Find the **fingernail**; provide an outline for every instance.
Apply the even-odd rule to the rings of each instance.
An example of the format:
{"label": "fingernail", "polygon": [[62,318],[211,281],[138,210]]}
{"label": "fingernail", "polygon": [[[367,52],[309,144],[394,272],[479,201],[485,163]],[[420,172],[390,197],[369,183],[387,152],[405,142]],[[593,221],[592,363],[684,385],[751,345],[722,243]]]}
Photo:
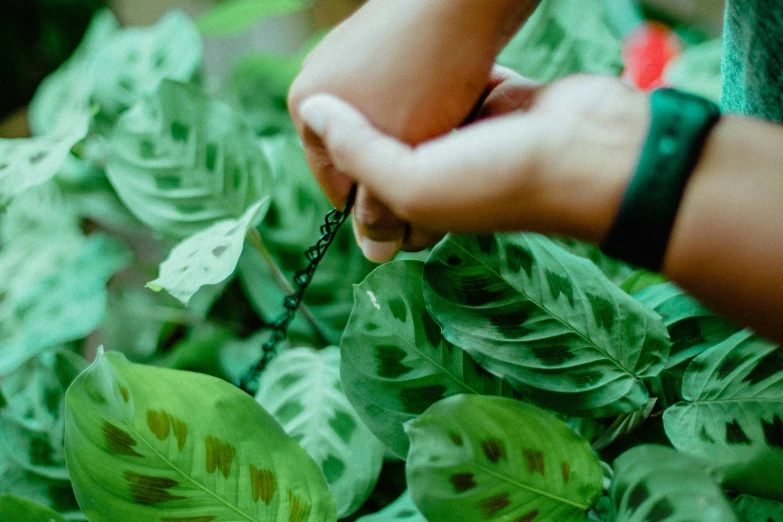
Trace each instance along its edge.
{"label": "fingernail", "polygon": [[399,248],[399,244],[397,241],[381,242],[374,241],[364,237],[362,244],[362,251],[367,259],[376,263],[383,263],[391,260],[396,254]]}
{"label": "fingernail", "polygon": [[325,130],[326,120],[326,116],[324,112],[317,102],[315,104],[309,100],[305,100],[300,107],[300,116],[309,128],[318,135],[322,135]]}

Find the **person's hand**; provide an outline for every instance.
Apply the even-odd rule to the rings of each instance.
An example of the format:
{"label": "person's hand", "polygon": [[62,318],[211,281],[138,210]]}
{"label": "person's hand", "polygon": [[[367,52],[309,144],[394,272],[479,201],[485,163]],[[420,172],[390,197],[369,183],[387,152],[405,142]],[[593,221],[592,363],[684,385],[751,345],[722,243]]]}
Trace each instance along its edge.
{"label": "person's hand", "polygon": [[479,112],[478,121],[450,134],[413,147],[380,131],[353,107],[334,96],[321,94],[310,97],[300,105],[301,119],[322,139],[331,163],[345,178],[346,185],[354,181],[365,187],[401,221],[434,237],[446,232],[471,233],[510,230],[528,230],[569,235],[591,241],[601,241],[613,221],[642,146],[649,124],[648,96],[635,91],[616,79],[593,76],[571,76],[548,85],[537,85],[506,70],[497,71],[506,77],[494,85]]}
{"label": "person's hand", "polygon": [[[494,0],[488,3],[469,0],[371,0],[354,15],[330,33],[308,57],[289,94],[289,105],[294,122],[305,146],[305,154],[317,180],[332,203],[339,207],[343,205],[353,180],[336,169],[319,138],[308,131],[297,110],[305,98],[316,93],[329,93],[339,97],[357,108],[383,132],[411,145],[439,136],[459,126],[471,113],[486,88],[495,56],[516,29],[538,4],[538,0]],[[375,198],[372,192],[360,185],[354,212],[354,227],[358,241],[367,256],[376,261],[388,260],[400,247],[417,250],[434,239],[422,228],[409,228]]]}

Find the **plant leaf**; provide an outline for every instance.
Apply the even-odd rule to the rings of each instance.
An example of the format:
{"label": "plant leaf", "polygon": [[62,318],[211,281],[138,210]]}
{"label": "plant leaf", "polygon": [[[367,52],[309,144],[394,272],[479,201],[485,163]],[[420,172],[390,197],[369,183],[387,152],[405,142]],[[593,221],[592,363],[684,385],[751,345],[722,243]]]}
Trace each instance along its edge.
{"label": "plant leaf", "polygon": [[270,194],[271,177],[269,164],[250,130],[239,116],[223,103],[211,99],[197,88],[169,81],[163,81],[157,92],[123,116],[111,140],[107,166],[107,175],[123,201],[134,215],[154,230],[177,237],[188,236],[222,220],[240,218],[249,207]]}
{"label": "plant leaf", "polygon": [[427,312],[423,297],[422,280],[423,263],[415,261],[396,261],[379,266],[359,285],[354,288],[354,309],[343,336],[341,376],[346,395],[374,434],[398,456],[405,458],[408,453],[409,441],[402,426],[442,398],[464,393],[513,396],[514,392],[507,383],[484,370],[463,350],[444,339],[437,324]]}
{"label": "plant leaf", "polygon": [[602,470],[587,442],[551,414],[532,405],[506,398],[472,395],[459,395],[438,402],[417,418],[407,423],[405,429],[411,441],[406,470],[411,495],[423,515],[431,522],[456,522],[537,520],[580,521],[587,520],[587,510],[600,498],[602,489]]}
{"label": "plant leaf", "polygon": [[423,515],[419,512],[408,490],[406,490],[399,498],[379,512],[359,518],[356,522],[427,522]]}
{"label": "plant leaf", "polygon": [[232,275],[237,266],[248,230],[260,214],[268,208],[269,197],[251,206],[240,219],[229,219],[217,222],[206,229],[189,237],[174,247],[167,259],[161,264],[159,277],[146,285],[154,291],[165,289],[187,306],[191,298],[202,286],[221,283]]}
{"label": "plant leaf", "polygon": [[73,383],[66,396],[66,457],[79,504],[92,522],[124,520],[169,520],[310,522],[335,521],[335,507],[321,472],[312,460],[253,399],[224,381],[205,375],[132,364],[118,353],[100,354],[94,364]]}
{"label": "plant leaf", "polygon": [[41,522],[66,522],[65,518],[47,507],[37,503],[20,497],[9,495],[0,495],[0,520],[10,521]]}
{"label": "plant leaf", "polygon": [[606,255],[595,245],[568,237],[558,236],[554,236],[549,238],[558,246],[577,256],[590,260],[609,280],[618,285],[627,279],[633,270],[631,266],[621,261]]}
{"label": "plant leaf", "polygon": [[615,473],[611,491],[611,495],[616,515],[616,522],[644,522],[653,520],[715,522],[736,522],[736,518],[722,490],[705,469],[704,463],[680,454],[665,446],[642,445],[627,451],[616,460],[614,465]]}
{"label": "plant leaf", "polygon": [[261,20],[269,17],[289,14],[305,8],[306,4],[305,0],[228,0],[212,8],[198,19],[197,25],[202,34],[212,36],[231,36],[243,33],[251,28]]}
{"label": "plant leaf", "polygon": [[502,234],[494,236],[447,236],[433,251],[424,268],[424,292],[428,307],[443,329],[443,336],[456,345],[464,347],[483,367],[497,375],[509,378],[515,386],[541,405],[556,411],[580,417],[602,417],[638,410],[647,403],[650,394],[640,379],[658,375],[669,352],[668,335],[659,316],[645,308],[605,278],[593,264],[558,247],[545,237],[532,234]]}
{"label": "plant leaf", "polygon": [[666,278],[663,275],[641,269],[635,271],[627,276],[619,285],[622,290],[630,294],[634,294],[654,285],[659,285],[667,282]]}
{"label": "plant leaf", "polygon": [[680,451],[703,459],[725,469],[728,485],[740,491],[783,500],[783,476],[779,472],[783,467],[783,352],[778,346],[756,337],[750,331],[741,331],[695,358],[689,365],[683,377],[682,389],[683,401],[667,409],[663,417],[665,431],[674,446]]}
{"label": "plant leaf", "polygon": [[664,283],[649,286],[634,294],[634,298],[646,306],[654,310],[663,318],[672,342],[671,352],[664,368],[670,373],[681,376],[690,361],[709,348],[723,341],[740,330],[724,318],[710,311],[678,287],[671,283]]}
{"label": "plant leaf", "polygon": [[544,82],[548,82],[566,75],[580,72],[618,76],[622,72],[621,45],[619,37],[614,34],[607,17],[604,3],[591,0],[543,0],[521,30],[511,40],[497,58],[498,64],[514,69],[523,76]]}
{"label": "plant leaf", "polygon": [[651,398],[643,408],[634,412],[619,415],[591,444],[594,450],[600,451],[606,448],[618,440],[633,432],[647,420],[654,409],[657,402],[657,398]]}
{"label": "plant leaf", "polygon": [[337,517],[343,518],[355,512],[365,501],[376,484],[382,467],[385,448],[362,422],[343,392],[340,380],[340,349],[332,346],[319,351],[303,348],[286,350],[276,357],[263,372],[256,400],[280,422],[286,432],[302,446],[321,468],[337,504]]}
{"label": "plant leaf", "polygon": [[[117,32],[103,44],[92,60],[91,73],[94,100],[100,106],[102,117],[112,120],[133,106],[144,97],[155,92],[163,79],[189,82],[196,76],[202,60],[202,40],[193,22],[183,11],[171,10],[153,26],[126,28]],[[163,132],[170,132],[167,127]]]}
{"label": "plant leaf", "polygon": [[773,501],[747,495],[740,495],[733,500],[733,506],[736,514],[743,520],[749,522],[763,521],[766,522],[783,522],[783,503]]}

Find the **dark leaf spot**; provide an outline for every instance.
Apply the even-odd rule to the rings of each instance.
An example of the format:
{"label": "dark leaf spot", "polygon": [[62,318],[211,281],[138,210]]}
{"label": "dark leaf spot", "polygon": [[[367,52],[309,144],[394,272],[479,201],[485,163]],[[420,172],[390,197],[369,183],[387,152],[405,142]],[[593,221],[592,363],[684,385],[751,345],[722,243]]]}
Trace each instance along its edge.
{"label": "dark leaf spot", "polygon": [[121,385],[118,385],[119,389],[120,392],[124,402],[129,402],[129,394],[128,389]]}
{"label": "dark leaf spot", "polygon": [[448,435],[451,441],[457,446],[463,446],[464,442],[463,438],[462,437],[459,433],[452,431],[448,431]]}
{"label": "dark leaf spot", "polygon": [[206,470],[209,474],[213,473],[217,470],[220,470],[225,478],[228,479],[232,465],[236,450],[230,443],[221,440],[215,437],[209,435],[205,438],[206,460]]}
{"label": "dark leaf spot", "polygon": [[459,473],[451,475],[450,480],[456,493],[461,493],[466,491],[476,486],[477,485],[474,479],[474,475],[471,473]]}
{"label": "dark leaf spot", "polygon": [[36,433],[30,438],[30,452],[29,450],[30,461],[33,465],[40,466],[53,466],[57,464],[54,458],[54,450],[46,434]]}
{"label": "dark leaf spot", "polygon": [[345,466],[344,462],[331,454],[329,454],[322,464],[322,469],[325,477],[328,483],[332,484],[341,478],[345,471]]}
{"label": "dark leaf spot", "polygon": [[302,379],[303,375],[301,374],[286,374],[278,380],[277,384],[283,388],[288,388],[297,383]]}
{"label": "dark leaf spot", "polygon": [[256,503],[260,499],[267,505],[269,505],[277,489],[277,481],[272,471],[265,469],[260,469],[250,464],[251,491],[253,499]]}
{"label": "dark leaf spot", "polygon": [[407,319],[407,307],[405,303],[401,298],[397,297],[392,297],[387,303],[394,318],[404,323]]}
{"label": "dark leaf spot", "polygon": [[557,299],[560,295],[564,295],[568,300],[572,307],[574,303],[573,286],[569,278],[552,272],[547,270],[546,275],[547,280],[550,290],[553,299]]}
{"label": "dark leaf spot", "polygon": [[170,415],[170,421],[177,441],[178,449],[181,451],[184,447],[187,438],[188,432],[188,425],[182,420]]}
{"label": "dark leaf spot", "polygon": [[310,511],[310,505],[296,495],[290,490],[288,490],[288,498],[290,507],[289,522],[304,522],[308,516]]}
{"label": "dark leaf spot", "polygon": [[506,262],[512,271],[517,272],[524,270],[528,277],[532,277],[532,268],[534,260],[530,251],[516,244],[508,244],[505,249],[506,258]]}
{"label": "dark leaf spot", "polygon": [[434,347],[439,346],[442,340],[442,333],[440,327],[428,313],[424,312],[422,315],[422,319],[426,336],[430,344]]}
{"label": "dark leaf spot", "polygon": [[751,441],[750,440],[739,424],[737,420],[726,424],[726,440],[728,444],[737,444],[750,445]]}
{"label": "dark leaf spot", "polygon": [[544,456],[542,452],[540,451],[529,449],[523,449],[523,455],[527,464],[527,467],[530,474],[540,473],[543,476],[545,472]]}
{"label": "dark leaf spot", "polygon": [[561,462],[561,472],[564,483],[568,482],[570,477],[571,467],[570,463],[565,462]]}
{"label": "dark leaf spot", "polygon": [[639,483],[630,491],[628,501],[628,509],[631,511],[636,511],[641,504],[649,497],[649,491],[643,483]]}
{"label": "dark leaf spot", "polygon": [[118,86],[123,89],[129,92],[133,92],[136,86],[135,82],[132,77],[127,76],[123,76],[125,77],[120,78],[118,82]]}
{"label": "dark leaf spot", "polygon": [[190,129],[187,125],[183,123],[178,121],[174,121],[171,125],[171,136],[174,141],[187,141],[189,135]]}
{"label": "dark leaf spot", "polygon": [[40,163],[45,159],[48,157],[48,151],[41,151],[30,157],[30,162],[32,165],[36,165]]}
{"label": "dark leaf spot", "polygon": [[5,162],[1,162],[3,163],[0,163],[0,171],[7,169],[9,167],[9,163]]}
{"label": "dark leaf spot", "polygon": [[615,310],[611,301],[599,296],[591,294],[586,294],[588,300],[590,304],[596,324],[600,329],[609,330],[613,327],[615,319]]}
{"label": "dark leaf spot", "polygon": [[304,411],[304,406],[299,402],[295,400],[291,400],[284,403],[277,409],[274,415],[281,424],[285,425],[298,416]]}
{"label": "dark leaf spot", "polygon": [[147,140],[143,140],[139,142],[139,156],[143,159],[151,159],[155,157],[156,153],[156,146],[154,142]]}
{"label": "dark leaf spot", "polygon": [[714,439],[708,432],[705,425],[702,425],[701,429],[698,434],[699,439],[705,442],[711,443],[715,443]]}
{"label": "dark leaf spot", "polygon": [[132,499],[137,503],[143,505],[153,505],[159,503],[182,499],[186,497],[173,495],[167,490],[177,486],[178,482],[172,479],[139,474],[134,472],[126,471],[123,476],[130,485],[130,491]]}
{"label": "dark leaf spot", "polygon": [[408,413],[419,414],[436,402],[444,398],[444,394],[446,391],[446,387],[442,385],[431,385],[422,387],[408,388],[401,391],[399,397],[404,411]]}
{"label": "dark leaf spot", "polygon": [[163,441],[169,437],[170,431],[170,423],[168,414],[162,410],[158,411],[154,410],[147,410],[146,417],[148,427],[158,440]]}
{"label": "dark leaf spot", "polygon": [[538,516],[539,512],[538,510],[533,510],[518,518],[513,521],[516,522],[532,522]]}
{"label": "dark leaf spot", "polygon": [[775,415],[772,422],[768,423],[762,419],[762,428],[767,442],[770,446],[774,446],[783,449],[783,422],[780,416]]}
{"label": "dark leaf spot", "polygon": [[752,356],[749,354],[742,355],[738,354],[732,353],[726,357],[718,368],[718,379],[722,380],[726,378],[747,360]]}
{"label": "dark leaf spot", "polygon": [[353,434],[357,427],[356,421],[346,412],[339,410],[335,410],[334,416],[327,421],[331,427],[338,435],[345,444],[349,444]]}
{"label": "dark leaf spot", "polygon": [[752,385],[757,384],[777,373],[783,371],[783,349],[778,348],[774,350],[761,359],[753,369],[743,380],[743,382],[748,382]]}
{"label": "dark leaf spot", "polygon": [[488,312],[488,317],[491,323],[498,331],[502,335],[507,338],[521,338],[535,331],[522,325],[528,320],[529,315],[526,309],[520,304],[516,304],[509,310],[504,310],[500,313]]}
{"label": "dark leaf spot", "polygon": [[102,429],[107,450],[111,453],[139,457],[143,456],[132,448],[137,445],[136,440],[123,430],[112,424],[105,420]]}
{"label": "dark leaf spot", "polygon": [[539,347],[535,346],[531,348],[533,355],[541,361],[545,366],[560,366],[564,364],[575,357],[575,356],[567,346],[549,346]]}
{"label": "dark leaf spot", "polygon": [[227,246],[218,246],[213,249],[212,252],[215,257],[219,258],[228,248]]}
{"label": "dark leaf spot", "polygon": [[650,522],[660,522],[670,517],[674,512],[674,507],[668,499],[662,498],[655,503],[648,512],[646,520]]}
{"label": "dark leaf spot", "polygon": [[480,249],[483,253],[487,254],[491,253],[493,245],[495,241],[493,235],[482,234],[476,236],[476,241]]}
{"label": "dark leaf spot", "polygon": [[451,254],[447,259],[447,264],[451,266],[458,266],[462,264],[462,260],[459,256]]}
{"label": "dark leaf spot", "polygon": [[501,459],[506,460],[506,449],[504,443],[498,439],[488,439],[481,442],[481,446],[486,458],[493,463],[497,463]]}
{"label": "dark leaf spot", "polygon": [[376,345],[377,372],[380,377],[387,378],[396,378],[409,373],[412,369],[401,362],[407,355],[405,351],[393,345]]}
{"label": "dark leaf spot", "polygon": [[205,163],[206,167],[210,172],[214,172],[216,168],[217,164],[218,154],[218,145],[215,143],[207,143],[205,150]]}
{"label": "dark leaf spot", "polygon": [[508,493],[502,493],[486,499],[480,503],[480,507],[487,518],[494,516],[502,510],[512,504]]}

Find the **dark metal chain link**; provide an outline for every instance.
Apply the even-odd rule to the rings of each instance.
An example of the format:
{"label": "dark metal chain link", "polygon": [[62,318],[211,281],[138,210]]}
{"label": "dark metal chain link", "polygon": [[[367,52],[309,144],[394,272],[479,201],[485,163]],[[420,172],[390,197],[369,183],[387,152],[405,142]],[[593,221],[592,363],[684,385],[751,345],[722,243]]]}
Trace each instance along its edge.
{"label": "dark metal chain link", "polygon": [[238,382],[238,386],[248,394],[255,395],[258,390],[258,382],[260,374],[277,353],[278,345],[286,339],[289,326],[301,304],[305,292],[311,282],[316,270],[334,239],[341,226],[347,219],[353,206],[356,194],[355,184],[351,190],[343,210],[333,209],[326,214],[324,223],[320,228],[320,237],[315,245],[306,250],[304,254],[309,263],[307,267],[296,273],[294,277],[294,285],[295,291],[284,298],[283,304],[284,310],[270,325],[272,332],[270,337],[262,346],[262,357],[254,366],[250,368]]}

